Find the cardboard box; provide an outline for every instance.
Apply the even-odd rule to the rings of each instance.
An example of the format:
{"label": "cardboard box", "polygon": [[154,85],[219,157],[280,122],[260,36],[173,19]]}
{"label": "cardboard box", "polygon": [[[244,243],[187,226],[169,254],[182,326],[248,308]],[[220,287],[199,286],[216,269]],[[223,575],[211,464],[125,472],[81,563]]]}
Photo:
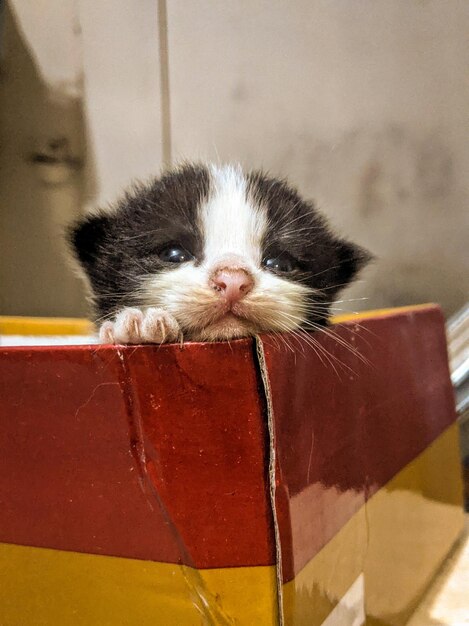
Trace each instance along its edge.
{"label": "cardboard box", "polygon": [[311,625],[404,624],[463,529],[462,490],[453,394],[448,371],[443,317],[436,306],[425,306],[367,315],[340,323],[307,339],[268,337],[222,343],[131,347],[88,346],[0,348],[1,419],[0,494],[0,624],[4,626],[44,625],[117,626],[224,624],[259,625]]}

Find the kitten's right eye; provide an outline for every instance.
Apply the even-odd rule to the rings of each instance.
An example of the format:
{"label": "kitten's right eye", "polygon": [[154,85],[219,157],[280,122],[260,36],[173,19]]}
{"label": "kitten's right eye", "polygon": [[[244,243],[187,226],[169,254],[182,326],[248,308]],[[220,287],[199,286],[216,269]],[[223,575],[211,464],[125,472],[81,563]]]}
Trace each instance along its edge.
{"label": "kitten's right eye", "polygon": [[164,248],[159,252],[159,258],[164,262],[169,263],[173,263],[178,264],[185,263],[194,259],[193,255],[188,252],[185,248],[180,245],[176,244],[171,244]]}

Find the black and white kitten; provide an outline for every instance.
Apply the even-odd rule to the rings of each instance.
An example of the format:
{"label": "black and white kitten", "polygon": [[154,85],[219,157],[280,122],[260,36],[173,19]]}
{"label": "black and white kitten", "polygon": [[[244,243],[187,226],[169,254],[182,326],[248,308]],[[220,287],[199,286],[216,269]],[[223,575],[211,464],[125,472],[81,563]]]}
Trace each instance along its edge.
{"label": "black and white kitten", "polygon": [[307,329],[326,324],[330,306],[340,289],[347,285],[370,257],[363,249],[334,235],[316,209],[285,182],[257,172],[245,174],[236,166],[185,165],[126,194],[113,210],[90,215],[70,229],[69,238],[76,257],[84,271],[102,341],[109,343],[158,343],[175,341],[179,338],[200,341],[226,340],[260,333]]}

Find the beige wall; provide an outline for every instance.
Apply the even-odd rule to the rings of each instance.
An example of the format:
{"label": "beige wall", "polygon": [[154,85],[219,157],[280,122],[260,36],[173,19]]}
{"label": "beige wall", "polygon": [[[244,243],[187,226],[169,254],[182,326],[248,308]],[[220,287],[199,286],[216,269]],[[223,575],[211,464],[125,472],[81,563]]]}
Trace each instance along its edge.
{"label": "beige wall", "polygon": [[[145,178],[161,167],[161,140],[158,24],[156,2],[144,0],[35,0],[11,0],[5,13],[0,69],[2,77],[0,85],[0,314],[59,315],[84,315],[86,308],[83,290],[66,259],[62,236],[63,226],[92,206],[104,206],[121,192],[122,188],[135,178]],[[67,152],[80,162],[78,167],[35,165],[28,160],[31,153],[48,151],[48,143],[57,137],[66,139],[69,145]]]}
{"label": "beige wall", "polygon": [[381,259],[348,294],[354,298],[368,297],[369,301],[349,303],[352,308],[405,304],[410,302],[439,301],[450,313],[468,298],[469,274],[469,80],[469,5],[466,1],[350,0],[241,1],[232,4],[209,0],[197,2],[169,1],[169,27],[173,144],[173,154],[223,160],[236,159],[251,167],[261,166],[291,178],[307,196],[313,197],[339,228],[373,250]]}
{"label": "beige wall", "polygon": [[[350,309],[436,300],[450,313],[468,298],[469,156],[467,141],[469,126],[469,7],[465,0],[364,0],[360,2],[317,0],[240,0],[236,2],[167,0],[167,21],[170,115],[172,158],[193,158],[240,161],[249,168],[261,166],[291,178],[307,196],[314,198],[339,229],[373,250],[381,259],[347,295],[351,298],[369,298],[348,303]],[[70,38],[60,44],[76,61],[58,68],[28,51],[26,29],[20,34],[7,16],[0,94],[0,206],[2,217],[1,312],[67,314],[83,312],[82,297],[60,258],[57,245],[50,226],[91,205],[108,202],[132,177],[146,177],[162,165],[163,144],[162,94],[158,13],[156,0],[100,0],[68,0],[70,17],[50,18],[47,28],[61,28],[68,19],[80,53]],[[65,186],[44,185],[24,158],[25,150],[52,122],[69,131],[74,153],[84,159],[85,167],[73,173]],[[76,64],[79,69],[75,92],[53,106],[49,99],[63,75],[73,78]],[[37,0],[36,9],[51,8],[51,0]]]}

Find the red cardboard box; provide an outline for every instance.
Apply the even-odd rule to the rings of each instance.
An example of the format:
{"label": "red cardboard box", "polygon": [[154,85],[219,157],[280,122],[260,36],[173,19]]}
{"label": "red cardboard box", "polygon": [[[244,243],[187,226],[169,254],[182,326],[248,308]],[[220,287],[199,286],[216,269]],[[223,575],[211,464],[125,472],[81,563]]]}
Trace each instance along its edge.
{"label": "red cardboard box", "polygon": [[404,624],[463,528],[462,491],[453,395],[448,372],[443,317],[437,307],[425,306],[374,314],[338,324],[307,339],[266,337],[222,343],[129,347],[87,346],[0,349],[1,420],[0,523],[0,625],[5,626],[43,625],[118,626],[223,624],[261,625]]}

